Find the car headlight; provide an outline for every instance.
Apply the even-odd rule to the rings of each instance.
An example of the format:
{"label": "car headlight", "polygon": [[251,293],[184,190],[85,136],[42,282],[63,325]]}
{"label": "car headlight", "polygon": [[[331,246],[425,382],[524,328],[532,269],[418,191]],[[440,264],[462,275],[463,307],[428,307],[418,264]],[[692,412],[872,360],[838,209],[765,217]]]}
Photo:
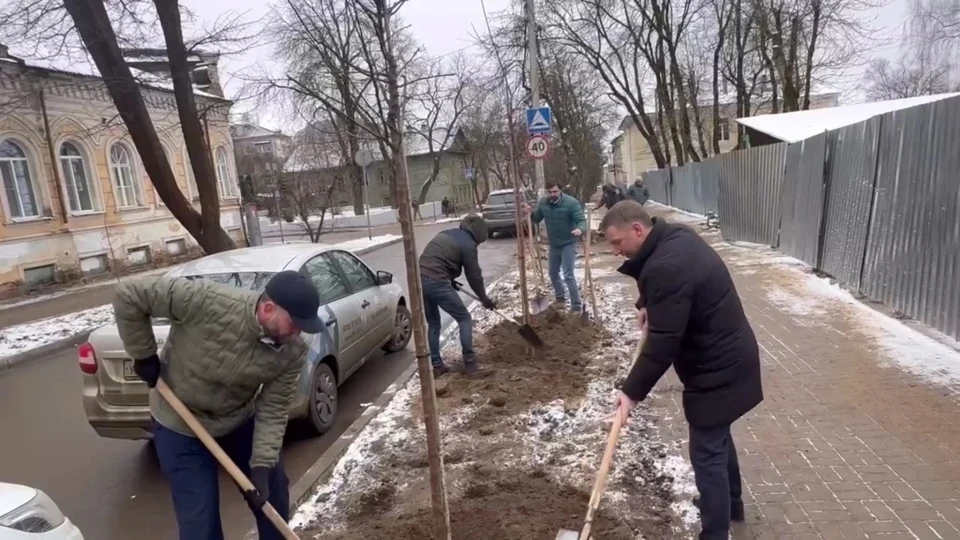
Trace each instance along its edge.
{"label": "car headlight", "polygon": [[36,495],[32,500],[15,510],[0,517],[0,527],[3,527],[23,532],[36,533],[42,533],[52,531],[64,523],[65,517],[55,503],[42,491],[36,489]]}

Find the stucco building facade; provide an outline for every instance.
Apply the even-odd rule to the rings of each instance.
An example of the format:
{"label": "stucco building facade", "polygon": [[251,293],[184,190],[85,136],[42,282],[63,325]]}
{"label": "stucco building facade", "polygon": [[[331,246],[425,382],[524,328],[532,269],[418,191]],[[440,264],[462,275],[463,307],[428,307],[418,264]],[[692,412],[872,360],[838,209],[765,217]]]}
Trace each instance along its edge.
{"label": "stucco building facade", "polygon": [[[0,296],[9,296],[30,287],[153,262],[164,257],[177,257],[197,248],[195,241],[163,205],[147,176],[132,141],[101,80],[92,76],[35,67],[11,55],[0,45],[0,176],[4,188],[0,192]],[[236,239],[242,239],[236,167],[228,120],[230,101],[198,91],[198,107],[203,110],[221,197],[221,224]],[[199,207],[198,194],[181,133],[172,91],[152,85],[141,90],[181,190]]]}

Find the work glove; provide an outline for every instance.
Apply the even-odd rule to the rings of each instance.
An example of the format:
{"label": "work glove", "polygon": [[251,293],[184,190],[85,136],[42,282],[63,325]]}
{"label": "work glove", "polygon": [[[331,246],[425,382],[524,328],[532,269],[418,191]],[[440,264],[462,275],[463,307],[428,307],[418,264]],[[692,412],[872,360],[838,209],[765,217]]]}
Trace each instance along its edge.
{"label": "work glove", "polygon": [[142,360],[134,360],[134,371],[140,379],[144,381],[151,389],[155,387],[161,374],[161,364],[158,355],[155,354]]}
{"label": "work glove", "polygon": [[253,510],[261,510],[268,500],[270,496],[270,491],[269,482],[272,470],[270,467],[259,466],[251,468],[250,479],[255,489],[245,491],[243,494],[249,506]]}
{"label": "work glove", "polygon": [[496,310],[497,306],[496,302],[488,297],[484,297],[481,301],[483,307],[488,310]]}

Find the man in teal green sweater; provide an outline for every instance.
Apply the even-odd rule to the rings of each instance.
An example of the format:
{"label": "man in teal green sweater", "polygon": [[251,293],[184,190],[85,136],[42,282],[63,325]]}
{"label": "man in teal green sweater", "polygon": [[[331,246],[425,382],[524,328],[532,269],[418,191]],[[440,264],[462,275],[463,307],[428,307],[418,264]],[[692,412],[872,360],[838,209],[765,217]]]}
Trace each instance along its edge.
{"label": "man in teal green sweater", "polygon": [[[548,196],[540,200],[536,209],[531,212],[532,223],[545,222],[549,243],[549,274],[558,304],[566,302],[564,283],[569,294],[571,310],[575,312],[581,311],[582,305],[577,283],[574,273],[574,265],[576,257],[576,245],[580,238],[588,229],[581,204],[574,198],[563,193],[558,183],[550,180],[546,184]],[[527,205],[523,206],[525,213],[530,213],[532,209]],[[563,277],[561,281],[561,270]]]}

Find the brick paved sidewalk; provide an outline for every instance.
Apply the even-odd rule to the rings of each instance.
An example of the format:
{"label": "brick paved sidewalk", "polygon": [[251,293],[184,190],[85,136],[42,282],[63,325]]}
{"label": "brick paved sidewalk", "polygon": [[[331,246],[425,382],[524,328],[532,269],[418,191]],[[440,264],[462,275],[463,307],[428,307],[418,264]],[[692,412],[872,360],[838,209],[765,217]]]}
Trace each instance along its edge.
{"label": "brick paved sidewalk", "polygon": [[[960,539],[960,409],[957,398],[960,387],[960,353],[899,322],[871,310],[797,266],[778,253],[723,244],[715,232],[707,236],[728,263],[761,347],[765,400],[761,406],[733,426],[744,478],[748,523],[734,528],[733,539],[837,539],[870,538]],[[672,370],[650,405],[667,407],[664,430],[676,440],[686,441],[686,428],[680,408],[679,382]]]}

